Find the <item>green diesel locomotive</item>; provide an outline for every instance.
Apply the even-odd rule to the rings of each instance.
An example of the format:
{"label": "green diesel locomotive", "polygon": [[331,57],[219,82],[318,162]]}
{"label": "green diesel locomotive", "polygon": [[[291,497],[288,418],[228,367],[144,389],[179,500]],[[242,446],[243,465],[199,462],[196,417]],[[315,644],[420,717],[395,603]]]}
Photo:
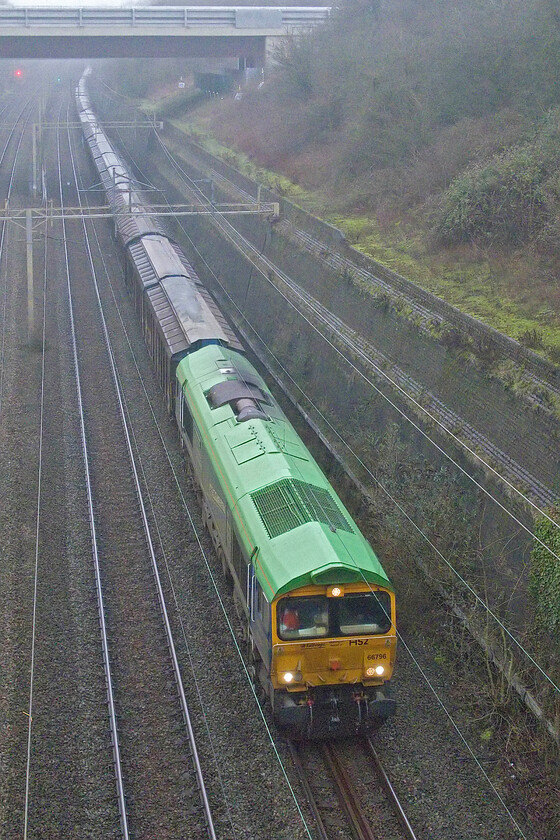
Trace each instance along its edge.
{"label": "green diesel locomotive", "polygon": [[328,737],[343,733],[370,732],[394,712],[394,701],[388,693],[396,652],[395,594],[380,562],[253,366],[243,354],[217,344],[209,344],[186,355],[177,366],[176,418],[202,494],[204,514],[226,575],[232,579],[236,604],[244,622],[256,680],[265,691],[277,722],[294,737]]}
{"label": "green diesel locomotive", "polygon": [[142,201],[142,191],[103,131],[91,106],[87,90],[89,68],[80,79],[76,93],[79,117],[93,161],[115,215],[115,228],[125,256],[125,281],[130,290],[152,362],[169,410],[174,412],[201,491],[204,514],[226,575],[232,579],[235,602],[243,622],[256,683],[269,698],[276,721],[294,737],[311,738],[372,731],[395,711],[389,690],[396,650],[395,592],[379,561],[263,381],[243,353],[243,347],[183,253]]}

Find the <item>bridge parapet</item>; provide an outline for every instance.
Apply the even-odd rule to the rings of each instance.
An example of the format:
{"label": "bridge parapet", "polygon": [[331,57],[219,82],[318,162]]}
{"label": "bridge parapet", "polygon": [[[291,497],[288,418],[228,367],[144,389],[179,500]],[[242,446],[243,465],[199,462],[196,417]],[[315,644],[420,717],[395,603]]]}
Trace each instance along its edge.
{"label": "bridge parapet", "polygon": [[61,29],[76,28],[80,29],[109,27],[114,31],[123,28],[175,28],[179,29],[218,28],[237,30],[268,30],[267,34],[274,34],[295,28],[307,28],[326,21],[331,13],[329,7],[235,7],[211,6],[106,8],[100,7],[18,7],[0,6],[0,32],[4,29]]}
{"label": "bridge parapet", "polygon": [[297,7],[171,6],[119,8],[111,7],[20,7],[0,6],[0,55],[5,58],[40,58],[197,57],[237,57],[251,60],[251,66],[265,66],[266,39],[287,37],[325,22],[331,16],[329,7]]}

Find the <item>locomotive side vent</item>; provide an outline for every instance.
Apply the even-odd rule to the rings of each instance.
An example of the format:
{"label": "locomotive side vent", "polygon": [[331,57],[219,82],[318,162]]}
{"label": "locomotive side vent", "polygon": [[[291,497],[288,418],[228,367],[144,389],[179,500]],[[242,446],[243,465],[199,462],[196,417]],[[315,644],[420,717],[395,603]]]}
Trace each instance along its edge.
{"label": "locomotive side vent", "polygon": [[339,529],[353,533],[353,529],[336,505],[330,493],[326,490],[296,479],[283,479],[265,488],[252,493],[251,497],[268,535],[271,539],[289,531],[303,524],[315,521],[328,525],[333,532]]}

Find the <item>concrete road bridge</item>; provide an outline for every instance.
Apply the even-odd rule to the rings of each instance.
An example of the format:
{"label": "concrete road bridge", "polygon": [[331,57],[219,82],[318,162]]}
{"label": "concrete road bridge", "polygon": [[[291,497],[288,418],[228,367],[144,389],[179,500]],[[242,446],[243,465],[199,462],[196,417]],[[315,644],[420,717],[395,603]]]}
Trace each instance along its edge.
{"label": "concrete road bridge", "polygon": [[0,6],[0,58],[41,58],[162,57],[233,57],[241,59],[248,66],[264,66],[266,58],[266,39],[287,37],[325,22],[329,18],[330,9],[326,7],[187,6],[183,7],[141,6],[128,8],[78,7],[20,7]]}

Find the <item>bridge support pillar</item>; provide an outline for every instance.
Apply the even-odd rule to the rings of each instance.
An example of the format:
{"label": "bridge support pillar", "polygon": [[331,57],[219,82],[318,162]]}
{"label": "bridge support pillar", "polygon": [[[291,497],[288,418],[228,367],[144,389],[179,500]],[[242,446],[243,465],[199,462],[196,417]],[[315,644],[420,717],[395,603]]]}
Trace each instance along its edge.
{"label": "bridge support pillar", "polygon": [[250,81],[261,80],[264,74],[264,71],[267,61],[266,38],[263,38],[256,44],[249,54],[241,55],[238,58],[238,69],[242,75],[246,83]]}

